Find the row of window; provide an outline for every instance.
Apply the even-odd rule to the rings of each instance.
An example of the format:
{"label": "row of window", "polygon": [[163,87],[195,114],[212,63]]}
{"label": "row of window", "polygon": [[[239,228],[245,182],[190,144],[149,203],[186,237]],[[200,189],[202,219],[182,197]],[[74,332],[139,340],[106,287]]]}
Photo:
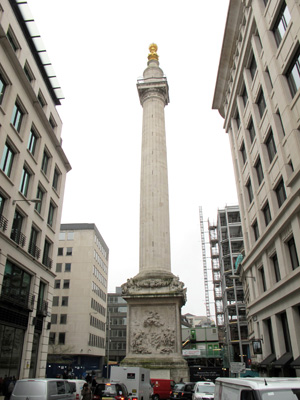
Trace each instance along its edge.
{"label": "row of window", "polygon": [[104,331],[105,331],[105,323],[102,321],[98,319],[91,315],[90,318],[90,325],[96,328],[97,329]]}
{"label": "row of window", "polygon": [[[62,256],[64,255],[68,256],[72,256],[73,250],[73,248],[71,247],[67,247],[67,249],[66,247],[64,252],[64,249],[63,247],[59,247],[58,250],[58,256]],[[65,252],[65,254],[63,253]]]}
{"label": "row of window", "polygon": [[[290,260],[290,265],[293,270],[299,267],[299,261],[296,247],[294,239],[292,235],[285,243],[286,246],[288,251],[288,255]],[[275,277],[275,281],[278,282],[282,279],[281,278],[280,267],[277,255],[277,253],[273,253],[271,257],[271,261],[272,269],[271,274]],[[259,272],[262,289],[264,291],[268,290],[271,287],[268,287],[265,276],[265,270],[263,265],[258,268],[258,272]],[[270,285],[273,286],[273,282],[270,282]]]}
{"label": "row of window", "polygon": [[53,301],[52,305],[55,306],[63,306],[67,307],[68,306],[68,302],[69,298],[68,296],[63,296],[62,295],[61,300],[60,302],[60,297],[58,296],[53,296]]}
{"label": "row of window", "polygon": [[70,281],[71,280],[67,279],[62,280],[62,284],[61,285],[61,281],[60,279],[56,279],[54,283],[54,289],[69,289],[70,287]]}
{"label": "row of window", "polygon": [[98,269],[94,266],[93,267],[93,275],[101,282],[104,287],[107,287],[107,281]]}
{"label": "row of window", "polygon": [[108,303],[126,303],[126,300],[122,299],[124,298],[120,296],[110,296],[112,295],[108,296]]}
{"label": "row of window", "polygon": [[127,311],[127,306],[120,306],[118,307],[109,307],[109,312],[112,313],[126,313]]}
{"label": "row of window", "polygon": [[103,300],[106,301],[106,293],[101,289],[100,288],[95,282],[92,282],[92,291]]}
{"label": "row of window", "polygon": [[[65,343],[66,337],[66,333],[62,332],[57,333],[55,332],[50,332],[49,337],[49,344],[52,345],[58,344],[59,345],[64,345]],[[57,339],[57,344],[56,341],[56,337]]]}
{"label": "row of window", "polygon": [[97,236],[95,234],[95,239],[94,239],[97,246],[100,250],[102,254],[105,258],[106,260],[107,258],[107,253],[103,246],[102,246],[101,242]]}
{"label": "row of window", "polygon": [[109,349],[112,350],[126,350],[126,344],[125,340],[124,342],[115,342],[111,341],[109,344]]}
{"label": "row of window", "polygon": [[97,262],[105,273],[106,274],[108,273],[108,269],[106,265],[100,256],[97,252],[97,251],[94,250],[94,257]]}
{"label": "row of window", "polygon": [[[71,272],[71,263],[65,263],[64,266],[64,272]],[[58,273],[62,272],[62,265],[64,264],[60,263],[57,263],[56,266],[56,272]]]}
{"label": "row of window", "polygon": [[126,329],[112,329],[110,335],[112,338],[115,337],[126,337]]}
{"label": "row of window", "polygon": [[106,308],[104,307],[95,300],[92,297],[91,300],[91,308],[99,313],[104,316],[106,315]]}
{"label": "row of window", "polygon": [[89,334],[89,343],[88,341],[89,346],[91,346],[101,348],[105,348],[105,342],[103,337],[101,337],[91,334]]}
{"label": "row of window", "polygon": [[74,240],[74,238],[75,232],[60,232],[59,235],[59,239],[60,241],[64,240],[68,240],[69,241]]}
{"label": "row of window", "polygon": [[60,324],[66,324],[67,322],[67,314],[60,314],[60,316],[57,314],[53,314],[52,312],[51,317],[51,324],[53,325],[58,323],[58,319]]}

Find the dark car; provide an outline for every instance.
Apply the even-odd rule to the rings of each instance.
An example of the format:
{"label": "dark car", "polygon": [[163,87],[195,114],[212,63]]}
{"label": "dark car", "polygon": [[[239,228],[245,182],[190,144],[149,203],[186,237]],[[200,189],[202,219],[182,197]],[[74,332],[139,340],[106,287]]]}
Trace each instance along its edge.
{"label": "dark car", "polygon": [[127,388],[126,387],[123,383],[108,383],[104,384],[98,384],[95,389],[93,397],[93,400],[130,400],[130,399]]}
{"label": "dark car", "polygon": [[170,397],[171,400],[178,400],[176,399],[185,400],[190,400],[192,399],[192,395],[194,391],[193,389],[194,389],[195,382],[186,382],[184,383],[176,383],[174,387]]}

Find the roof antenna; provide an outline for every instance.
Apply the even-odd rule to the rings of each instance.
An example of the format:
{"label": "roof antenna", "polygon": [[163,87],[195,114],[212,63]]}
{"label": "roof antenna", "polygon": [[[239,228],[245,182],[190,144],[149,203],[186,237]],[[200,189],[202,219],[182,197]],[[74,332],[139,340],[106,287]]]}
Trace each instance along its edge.
{"label": "roof antenna", "polygon": [[268,385],[266,379],[264,379],[265,385],[266,387]]}

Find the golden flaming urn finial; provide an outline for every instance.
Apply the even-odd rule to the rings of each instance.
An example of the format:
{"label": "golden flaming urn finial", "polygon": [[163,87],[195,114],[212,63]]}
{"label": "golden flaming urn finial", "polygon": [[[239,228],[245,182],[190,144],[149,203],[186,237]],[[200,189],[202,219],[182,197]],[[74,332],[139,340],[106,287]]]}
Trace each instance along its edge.
{"label": "golden flaming urn finial", "polygon": [[149,62],[151,60],[158,60],[159,56],[157,54],[157,50],[158,48],[156,44],[154,43],[152,43],[149,47],[150,55],[149,53],[148,58]]}

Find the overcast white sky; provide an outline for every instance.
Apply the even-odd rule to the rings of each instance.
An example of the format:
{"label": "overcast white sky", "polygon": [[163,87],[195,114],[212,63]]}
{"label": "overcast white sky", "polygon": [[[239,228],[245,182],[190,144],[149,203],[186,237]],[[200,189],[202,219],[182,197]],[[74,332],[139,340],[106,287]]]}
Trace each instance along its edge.
{"label": "overcast white sky", "polygon": [[148,47],[153,42],[157,44],[160,65],[168,79],[170,94],[170,103],[165,109],[168,159],[172,271],[187,287],[187,302],[182,312],[205,316],[205,303],[200,233],[199,206],[203,207],[204,220],[216,221],[217,210],[227,205],[237,204],[237,198],[228,136],[223,129],[223,120],[217,111],[211,109],[229,0],[202,1],[196,0],[84,0],[27,0],[65,96],[58,109],[63,122],[63,148],[73,168],[67,176],[62,223],[84,222],[95,223],[110,249],[108,289],[112,291],[139,272],[139,199],[142,111],[136,87],[137,78],[141,76],[147,65]]}

